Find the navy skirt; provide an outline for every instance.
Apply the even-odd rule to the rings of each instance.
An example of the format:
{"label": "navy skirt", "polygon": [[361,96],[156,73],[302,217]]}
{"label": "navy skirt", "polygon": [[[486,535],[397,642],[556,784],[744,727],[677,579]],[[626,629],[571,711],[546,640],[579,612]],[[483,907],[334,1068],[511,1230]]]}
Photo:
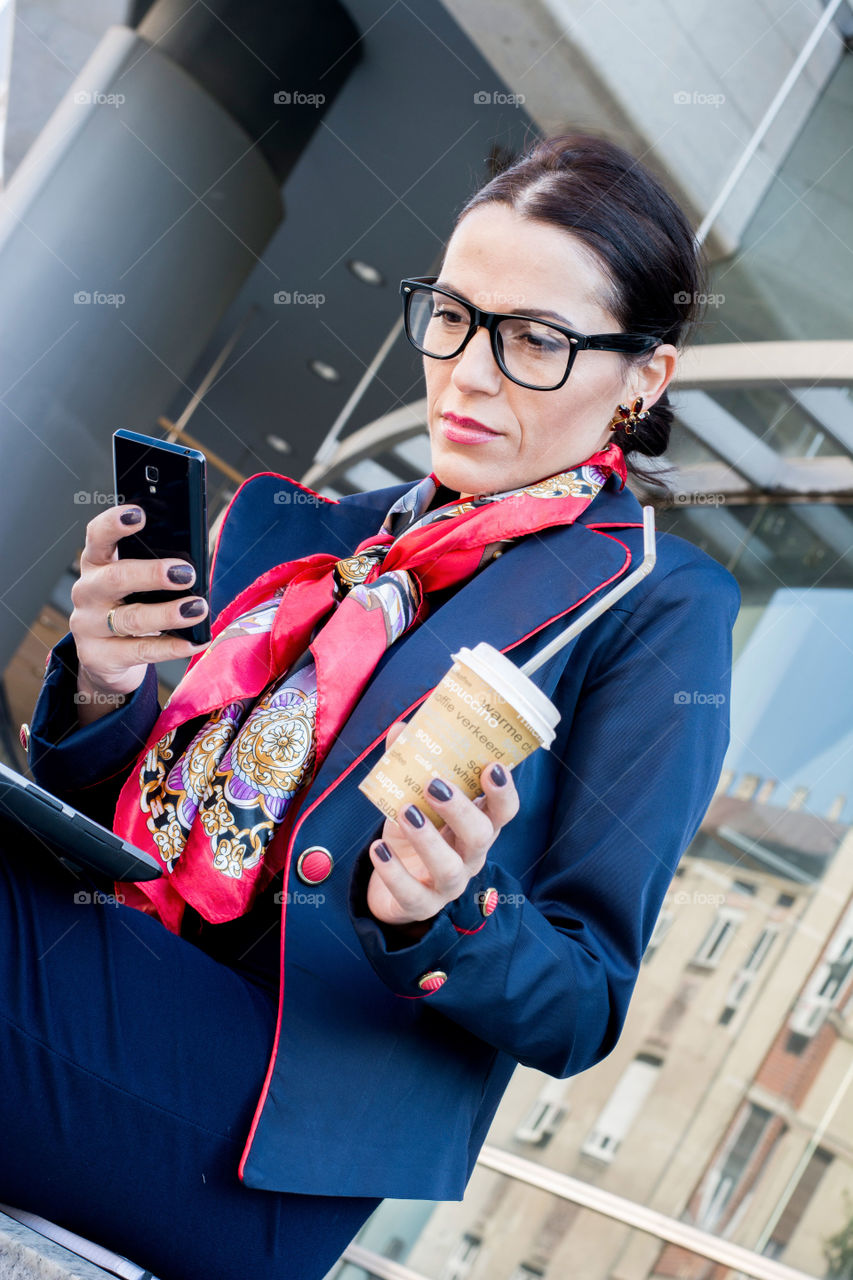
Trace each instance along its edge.
{"label": "navy skirt", "polygon": [[217,953],[218,930],[200,930],[195,940],[177,936],[135,909],[108,901],[111,882],[69,871],[38,842],[0,821],[0,1201],[44,1216],[127,1257],[162,1280],[243,1280],[252,1274],[282,1280],[322,1280],[380,1201],[369,1197],[322,1197],[255,1190],[241,1184],[237,1169],[262,1086],[274,1038],[278,998],[268,961],[278,952],[274,923],[254,948],[219,947],[235,961],[226,963]]}

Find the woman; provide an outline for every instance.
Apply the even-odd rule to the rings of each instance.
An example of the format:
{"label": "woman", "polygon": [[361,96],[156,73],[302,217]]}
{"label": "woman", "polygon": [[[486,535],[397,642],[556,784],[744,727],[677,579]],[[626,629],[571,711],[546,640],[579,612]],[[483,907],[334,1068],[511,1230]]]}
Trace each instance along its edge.
{"label": "woman", "polygon": [[[404,282],[408,337],[423,355],[434,474],[421,483],[330,502],[268,472],[248,479],[230,504],[212,564],[213,643],[203,652],[160,631],[187,623],[175,605],[123,605],[130,591],[169,585],[168,563],[116,562],[116,544],[140,515],[120,506],[89,522],[69,634],[53,649],[31,731],[30,762],[37,781],[159,854],[172,873],[150,886],[123,886],[123,904],[75,906],[70,883],[38,857],[5,859],[3,1016],[0,1061],[17,1082],[1,1101],[0,1198],[41,1212],[132,1257],[165,1280],[262,1274],[320,1278],[383,1196],[460,1200],[499,1100],[518,1061],[563,1078],[596,1064],[616,1045],[643,953],[671,878],[712,797],[727,744],[731,633],[740,595],[731,575],[694,546],[664,534],[654,572],[535,675],[562,714],[555,743],[509,772],[487,767],[477,803],[440,778],[430,796],[447,820],[439,832],[413,806],[398,824],[383,820],[357,787],[403,721],[440,679],[458,647],[485,639],[522,664],[642,556],[641,507],[625,484],[625,455],[662,453],[672,419],[666,396],[699,282],[693,237],[682,213],[648,172],[621,149],[582,135],[546,140],[478,192],[459,213],[437,280]],[[291,780],[280,787],[260,730],[288,715],[286,734],[306,734]],[[185,678],[158,716],[155,662],[193,655]]]}

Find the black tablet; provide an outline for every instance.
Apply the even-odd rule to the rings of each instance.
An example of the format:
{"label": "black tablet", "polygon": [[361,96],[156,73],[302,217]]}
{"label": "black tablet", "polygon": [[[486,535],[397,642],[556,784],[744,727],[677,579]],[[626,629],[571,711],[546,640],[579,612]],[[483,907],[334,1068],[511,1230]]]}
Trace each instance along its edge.
{"label": "black tablet", "polygon": [[24,830],[38,835],[56,856],[118,880],[137,881],[156,879],[163,874],[163,867],[150,854],[135,847],[114,833],[54,796],[24,776],[0,762],[0,814]]}

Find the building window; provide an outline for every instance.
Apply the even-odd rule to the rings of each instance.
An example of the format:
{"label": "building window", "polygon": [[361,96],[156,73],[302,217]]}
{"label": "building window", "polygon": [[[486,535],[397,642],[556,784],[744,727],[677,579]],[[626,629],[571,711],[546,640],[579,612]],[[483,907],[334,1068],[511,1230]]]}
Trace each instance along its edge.
{"label": "building window", "polygon": [[643,963],[648,963],[669,931],[675,917],[675,913],[665,907],[659,914],[642,959]]}
{"label": "building window", "polygon": [[628,1066],[601,1112],[582,1148],[582,1153],[607,1162],[612,1161],[620,1145],[626,1136],[656,1081],[662,1064],[662,1059],[644,1053],[638,1055]]}
{"label": "building window", "polygon": [[714,968],[731,941],[743,917],[743,912],[734,908],[720,907],[717,916],[692,959],[690,963],[705,968]]}
{"label": "building window", "polygon": [[772,1117],[772,1112],[749,1102],[741,1114],[740,1126],[710,1170],[705,1182],[696,1225],[705,1230],[714,1230],[764,1136],[767,1127]]}
{"label": "building window", "polygon": [[564,1097],[570,1081],[566,1079],[549,1078],[544,1083],[533,1105],[515,1130],[515,1137],[520,1141],[544,1146],[554,1134],[568,1112]]}
{"label": "building window", "polygon": [[828,943],[823,956],[796,1002],[789,1021],[790,1031],[800,1036],[811,1038],[822,1025],[829,1010],[842,994],[853,969],[853,907],[851,905]]}
{"label": "building window", "polygon": [[771,1257],[779,1258],[788,1244],[823,1176],[832,1162],[833,1156],[827,1151],[818,1147],[813,1153],[773,1230],[765,1253],[772,1249]]}
{"label": "building window", "polygon": [[442,1274],[441,1280],[467,1280],[476,1259],[480,1252],[482,1244],[482,1238],[472,1233],[465,1233],[461,1238],[452,1256],[448,1261]]}
{"label": "building window", "polygon": [[736,975],[729,990],[724,1008],[719,1020],[723,1024],[729,1023],[737,1010],[743,1004],[761,966],[778,934],[778,925],[771,923],[762,929],[746,961]]}

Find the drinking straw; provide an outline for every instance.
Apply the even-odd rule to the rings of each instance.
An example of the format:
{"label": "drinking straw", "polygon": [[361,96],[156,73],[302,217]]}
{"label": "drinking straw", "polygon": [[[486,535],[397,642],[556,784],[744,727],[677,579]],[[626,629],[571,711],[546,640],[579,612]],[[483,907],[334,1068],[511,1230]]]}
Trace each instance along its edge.
{"label": "drinking straw", "polygon": [[597,602],[520,668],[522,673],[529,676],[554,655],[651,572],[656,560],[654,509],[650,506],[643,506],[643,534],[644,554],[641,565]]}

